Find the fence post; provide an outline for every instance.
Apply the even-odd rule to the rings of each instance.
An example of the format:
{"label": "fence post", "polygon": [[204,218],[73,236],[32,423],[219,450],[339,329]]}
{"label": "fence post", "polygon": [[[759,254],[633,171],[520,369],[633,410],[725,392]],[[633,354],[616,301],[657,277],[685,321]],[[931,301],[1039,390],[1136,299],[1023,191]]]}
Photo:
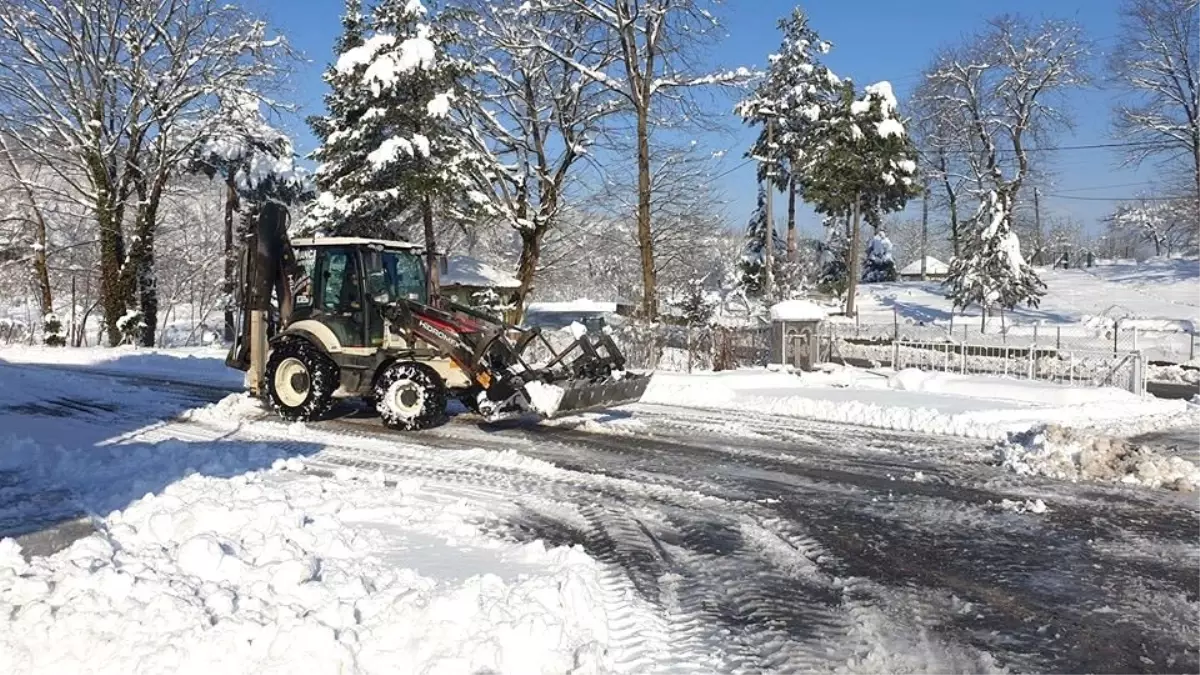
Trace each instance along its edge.
{"label": "fence post", "polygon": [[1193,333],[1190,334],[1189,355],[1189,361],[1195,360],[1195,353],[1196,335]]}
{"label": "fence post", "polygon": [[1118,353],[1118,337],[1120,328],[1119,327],[1119,320],[1114,320],[1113,329],[1113,353],[1115,357]]}
{"label": "fence post", "polygon": [[1139,348],[1138,343],[1138,331],[1136,325],[1132,330],[1132,347],[1133,351],[1137,352]]}
{"label": "fence post", "polygon": [[1056,352],[1061,350],[1061,326],[1056,327]]}
{"label": "fence post", "polygon": [[1135,352],[1133,356],[1133,366],[1131,374],[1131,391],[1136,394],[1141,395],[1145,395],[1145,383],[1142,356],[1141,352]]}
{"label": "fence post", "polygon": [[892,366],[894,370],[899,371],[900,369],[900,348],[898,340],[894,340],[892,346]]}
{"label": "fence post", "polygon": [[898,313],[898,309],[893,305],[894,325],[894,340],[899,340],[899,330]]}
{"label": "fence post", "polygon": [[967,345],[965,341],[960,346],[960,353],[961,357],[960,362],[960,374],[966,375],[967,371]]}
{"label": "fence post", "polygon": [[1027,379],[1031,380],[1034,379],[1036,361],[1035,357],[1036,349],[1036,325],[1035,328],[1035,343],[1029,347],[1027,351],[1028,356],[1027,371]]}

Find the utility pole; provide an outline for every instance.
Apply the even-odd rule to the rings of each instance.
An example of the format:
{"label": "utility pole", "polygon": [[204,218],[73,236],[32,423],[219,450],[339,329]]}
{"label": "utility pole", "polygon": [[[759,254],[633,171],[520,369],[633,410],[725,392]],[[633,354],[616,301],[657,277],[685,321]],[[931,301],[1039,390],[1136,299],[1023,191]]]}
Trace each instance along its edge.
{"label": "utility pole", "polygon": [[1044,258],[1043,258],[1045,242],[1040,221],[1039,192],[1039,188],[1035,185],[1034,193],[1035,226],[1038,246],[1036,256],[1038,264],[1044,264]]}
{"label": "utility pole", "polygon": [[764,259],[765,269],[763,294],[764,298],[770,298],[774,286],[773,263],[773,246],[774,224],[773,218],[774,166],[774,142],[773,138],[774,122],[774,117],[767,117],[767,157],[765,214],[766,218]]}
{"label": "utility pole", "polygon": [[929,196],[928,181],[923,184],[924,189],[922,195],[922,220],[921,243],[921,263],[920,268],[922,281],[927,281],[927,266],[928,252],[927,248],[928,242],[928,194]]}

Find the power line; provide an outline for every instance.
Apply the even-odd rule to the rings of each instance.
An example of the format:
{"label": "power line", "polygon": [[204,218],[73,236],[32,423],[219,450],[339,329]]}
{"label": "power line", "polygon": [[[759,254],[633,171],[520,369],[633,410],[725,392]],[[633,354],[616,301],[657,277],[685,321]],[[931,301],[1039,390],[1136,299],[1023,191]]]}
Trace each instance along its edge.
{"label": "power line", "polygon": [[1060,193],[1067,193],[1089,191],[1095,190],[1112,189],[1132,187],[1139,187],[1147,185],[1157,185],[1160,181],[1144,181],[1142,182],[1130,183],[1110,185],[1081,187],[1076,188],[1064,189],[1059,190]]}
{"label": "power line", "polygon": [[1047,196],[1062,199],[1084,201],[1164,201],[1168,202],[1173,201],[1188,201],[1192,199],[1191,197],[1093,197],[1066,195],[1054,193],[1047,193]]}
{"label": "power line", "polygon": [[[1159,141],[1137,141],[1133,142],[1107,143],[1058,146],[1037,146],[1022,149],[1024,153],[1042,152],[1074,151],[1119,148],[1153,147],[1170,148],[1172,144]],[[944,153],[948,155],[968,155],[981,154],[981,152],[965,149],[954,148],[937,151],[928,151],[918,149],[918,153],[928,156],[933,154]],[[998,153],[1015,153],[1015,149],[998,147],[994,149]]]}

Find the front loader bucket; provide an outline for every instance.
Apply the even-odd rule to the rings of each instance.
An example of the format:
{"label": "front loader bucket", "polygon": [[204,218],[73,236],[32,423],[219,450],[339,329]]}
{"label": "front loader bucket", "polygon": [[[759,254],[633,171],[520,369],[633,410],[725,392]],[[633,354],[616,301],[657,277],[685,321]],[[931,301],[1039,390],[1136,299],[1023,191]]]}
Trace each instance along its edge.
{"label": "front loader bucket", "polygon": [[548,411],[544,410],[539,411],[547,417],[555,417],[591,409],[602,409],[635,402],[641,399],[650,381],[650,374],[626,373],[623,378],[596,382],[581,380],[566,380],[556,383],[563,391],[561,399],[558,403],[556,409]]}

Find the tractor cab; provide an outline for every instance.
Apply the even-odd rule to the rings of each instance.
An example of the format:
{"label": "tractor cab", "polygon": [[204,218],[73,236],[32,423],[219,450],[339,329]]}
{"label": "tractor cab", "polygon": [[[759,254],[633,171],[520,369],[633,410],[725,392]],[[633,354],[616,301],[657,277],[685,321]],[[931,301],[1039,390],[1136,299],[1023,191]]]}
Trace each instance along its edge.
{"label": "tractor cab", "polygon": [[387,338],[387,321],[383,312],[384,307],[401,299],[427,303],[427,278],[422,246],[405,242],[344,237],[292,240],[296,260],[295,277],[292,281],[293,308],[288,324],[314,320],[327,327],[343,348],[377,348],[383,346]]}

